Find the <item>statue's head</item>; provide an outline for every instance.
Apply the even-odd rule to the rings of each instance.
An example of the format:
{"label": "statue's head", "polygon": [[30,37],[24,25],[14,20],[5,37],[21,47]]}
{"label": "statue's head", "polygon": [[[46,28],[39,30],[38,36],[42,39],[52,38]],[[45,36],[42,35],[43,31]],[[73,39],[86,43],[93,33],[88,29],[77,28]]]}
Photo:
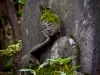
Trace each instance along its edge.
{"label": "statue's head", "polygon": [[51,37],[54,36],[58,31],[59,33],[59,28],[58,27],[60,26],[54,25],[51,21],[51,23],[47,21],[42,21],[42,28],[45,34],[46,34]]}
{"label": "statue's head", "polygon": [[46,32],[44,33],[51,37],[53,36],[58,32],[60,32],[60,24],[61,26],[60,18],[55,14],[51,11],[52,10],[48,8],[44,10],[43,9],[41,19],[43,31]]}

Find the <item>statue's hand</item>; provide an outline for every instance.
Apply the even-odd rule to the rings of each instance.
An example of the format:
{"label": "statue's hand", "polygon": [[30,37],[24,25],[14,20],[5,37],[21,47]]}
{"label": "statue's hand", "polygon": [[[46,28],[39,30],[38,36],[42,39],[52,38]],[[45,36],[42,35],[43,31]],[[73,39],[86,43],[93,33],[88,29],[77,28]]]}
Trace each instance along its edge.
{"label": "statue's hand", "polygon": [[44,33],[46,32],[42,31],[43,35],[47,38],[43,43],[37,45],[31,49],[30,54],[34,55],[32,54],[37,51],[38,51],[48,43],[51,41],[49,36]]}

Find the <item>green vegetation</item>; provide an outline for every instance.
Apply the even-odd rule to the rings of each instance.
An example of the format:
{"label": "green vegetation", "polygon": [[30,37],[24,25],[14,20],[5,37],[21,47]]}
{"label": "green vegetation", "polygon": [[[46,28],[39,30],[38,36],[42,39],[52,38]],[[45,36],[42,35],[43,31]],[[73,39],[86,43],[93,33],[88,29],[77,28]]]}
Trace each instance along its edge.
{"label": "green vegetation", "polygon": [[58,24],[59,26],[61,22],[59,17],[55,14],[53,12],[50,8],[46,8],[41,5],[41,6],[43,9],[42,10],[42,14],[41,19],[42,21],[46,21],[54,23],[56,26]]}
{"label": "green vegetation", "polygon": [[76,57],[71,57],[73,56],[66,58],[62,59],[62,58],[55,59],[57,60],[48,59],[48,63],[44,63],[40,65],[38,64],[40,66],[38,66],[34,68],[35,67],[21,69],[18,71],[24,71],[32,73],[29,75],[33,74],[31,75],[77,75],[77,71],[76,73],[75,69],[81,67],[79,66],[72,67],[74,66],[72,66],[73,64],[71,60]]}
{"label": "green vegetation", "polygon": [[7,48],[8,49],[2,50],[0,50],[0,56],[4,55],[11,56],[12,56],[17,52],[21,51],[22,47],[22,41],[20,39],[17,44],[13,45],[9,45]]}
{"label": "green vegetation", "polygon": [[[14,0],[14,4],[16,8],[16,9],[17,13],[16,11],[17,18],[20,18],[22,15],[23,8],[26,2],[26,0]],[[18,7],[16,7],[16,6],[17,6]]]}
{"label": "green vegetation", "polygon": [[13,75],[13,67],[14,69],[13,65],[14,67],[13,61],[18,58],[14,58],[14,54],[15,55],[19,52],[21,51],[22,47],[22,41],[20,40],[19,39],[18,43],[17,43],[13,45],[10,45],[6,48],[8,49],[2,50],[0,50],[0,55],[1,59],[3,57],[6,59],[4,60],[3,58],[2,62],[4,62],[0,65],[4,64],[4,67],[5,71],[9,71],[10,73],[10,75]]}

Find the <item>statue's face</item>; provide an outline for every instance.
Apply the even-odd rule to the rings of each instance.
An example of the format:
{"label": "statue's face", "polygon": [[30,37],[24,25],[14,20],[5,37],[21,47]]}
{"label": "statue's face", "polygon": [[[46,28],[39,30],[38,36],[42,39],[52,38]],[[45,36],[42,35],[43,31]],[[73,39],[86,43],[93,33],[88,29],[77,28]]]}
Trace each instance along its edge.
{"label": "statue's face", "polygon": [[52,36],[54,36],[57,32],[57,25],[52,24],[54,23],[50,23],[47,21],[42,21],[42,27],[45,34],[51,37]]}

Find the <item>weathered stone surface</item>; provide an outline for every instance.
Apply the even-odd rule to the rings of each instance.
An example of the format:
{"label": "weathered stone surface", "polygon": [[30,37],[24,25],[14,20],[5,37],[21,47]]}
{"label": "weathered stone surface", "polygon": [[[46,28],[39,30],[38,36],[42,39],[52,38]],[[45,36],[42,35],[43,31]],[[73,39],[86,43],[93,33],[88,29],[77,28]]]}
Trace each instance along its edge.
{"label": "weathered stone surface", "polygon": [[27,0],[23,13],[23,17],[22,24],[23,22],[22,29],[22,35],[23,47],[22,54],[24,55],[28,53],[31,49],[34,46],[44,41],[45,39],[41,31],[42,31],[40,25],[41,25],[40,18],[41,17],[40,8],[39,6],[41,2],[46,6],[50,6],[53,11],[61,18],[62,22],[62,35],[67,35],[67,36],[71,35],[75,36],[79,45],[80,49],[80,61],[79,61],[82,66],[83,67],[79,70],[82,72],[85,73],[91,73],[89,74],[93,75],[95,74],[97,69],[98,69],[98,65],[100,64],[100,38],[100,21],[99,23],[100,17],[100,1],[98,0]]}
{"label": "weathered stone surface", "polygon": [[40,26],[40,17],[41,13],[40,15],[39,1],[37,0],[31,0],[33,1],[29,0],[31,1],[28,0],[26,4],[24,9],[23,14],[22,25],[23,23],[22,30],[22,36],[23,40],[22,38],[23,44],[23,51],[24,49],[23,54],[27,54],[32,47],[32,46],[36,46],[34,45],[38,44],[43,41],[43,38]]}

